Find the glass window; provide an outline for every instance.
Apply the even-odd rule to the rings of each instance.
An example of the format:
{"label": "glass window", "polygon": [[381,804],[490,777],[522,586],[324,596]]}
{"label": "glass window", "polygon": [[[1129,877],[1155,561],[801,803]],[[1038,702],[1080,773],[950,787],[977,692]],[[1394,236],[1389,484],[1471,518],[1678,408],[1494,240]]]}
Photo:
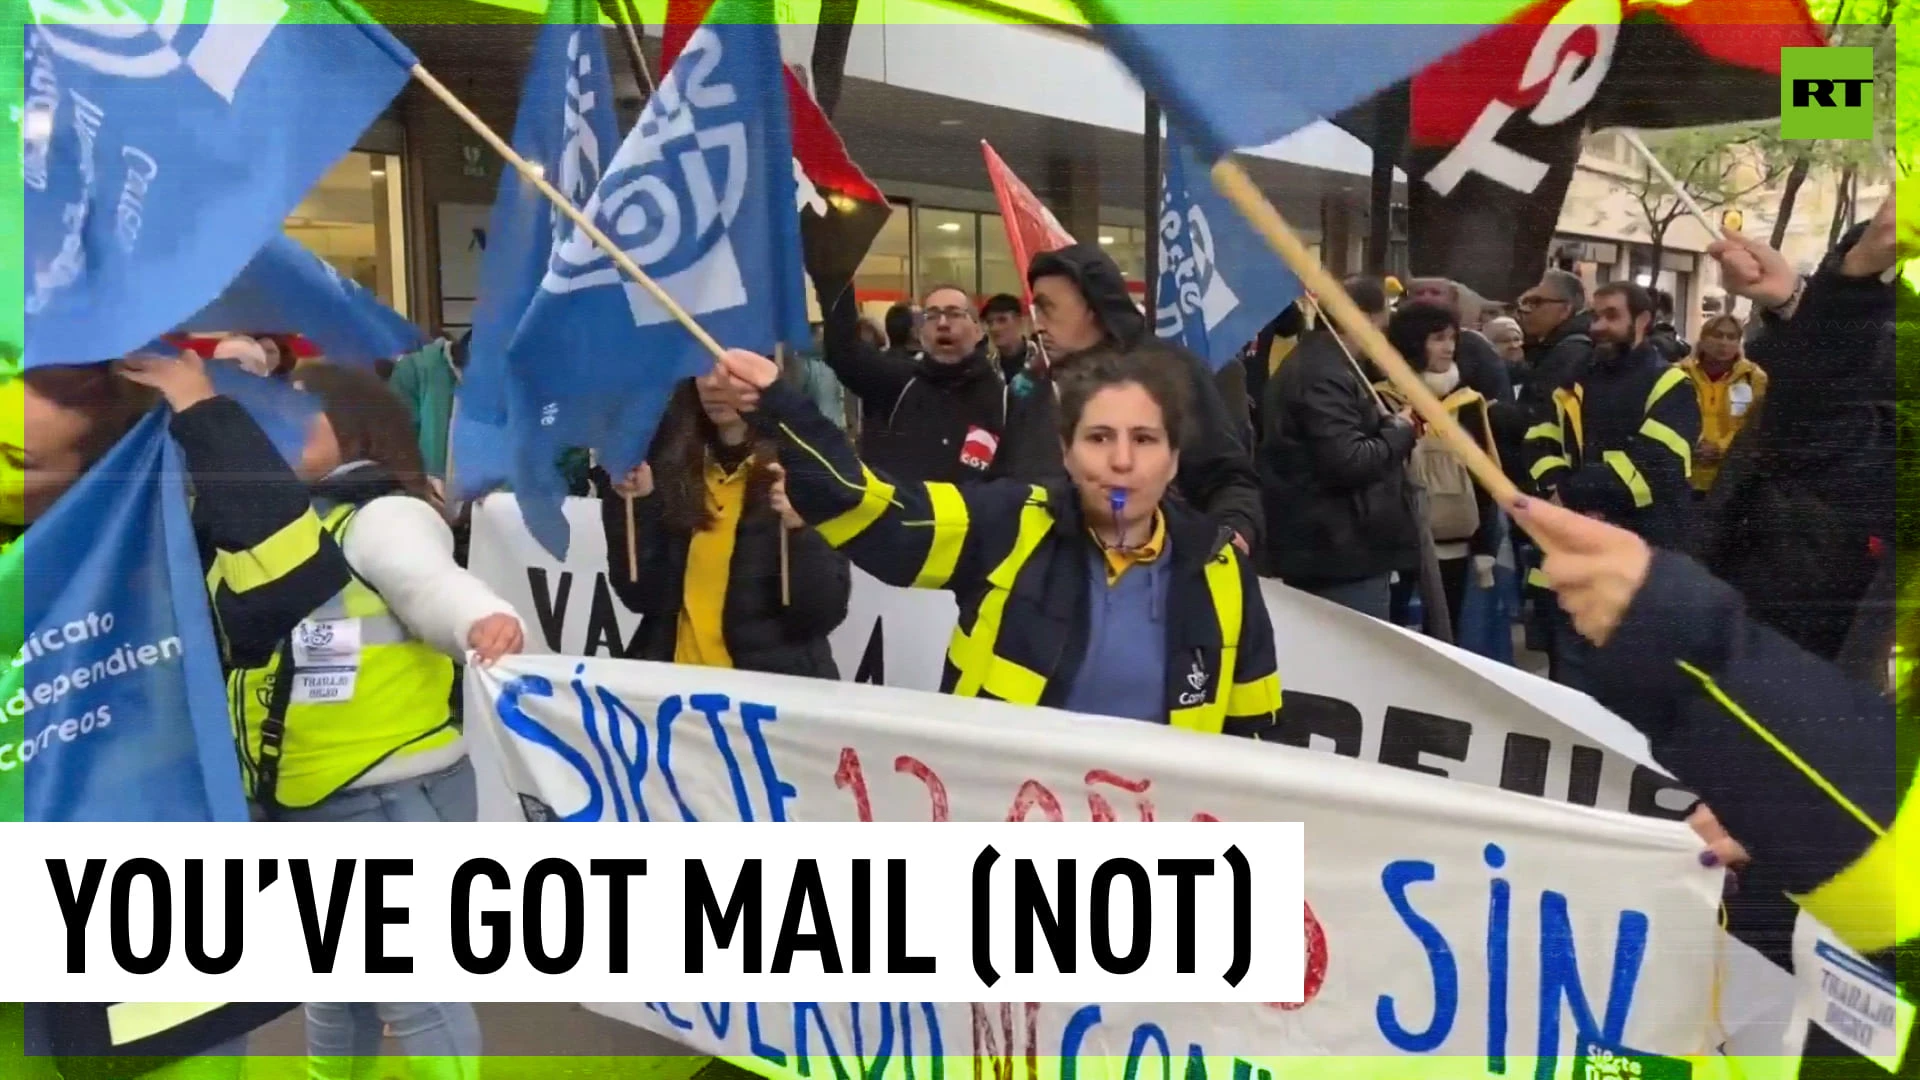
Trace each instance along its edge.
{"label": "glass window", "polygon": [[918,241],[915,259],[917,274],[917,291],[923,293],[928,289],[943,283],[951,283],[971,291],[976,290],[979,278],[978,243],[980,216],[974,213],[916,206],[914,211]]}
{"label": "glass window", "polygon": [[877,304],[883,307],[911,297],[913,292],[911,232],[912,226],[912,207],[894,202],[892,212],[856,272],[855,279],[856,296],[862,305]]}
{"label": "glass window", "polygon": [[351,151],[329,171],[284,221],[285,232],[402,314],[409,314],[405,269],[401,159],[396,155]]}
{"label": "glass window", "polygon": [[1119,266],[1126,280],[1131,284],[1143,281],[1146,256],[1146,229],[1108,224],[1102,224],[1099,228],[1098,243]]}
{"label": "glass window", "polygon": [[1023,296],[1024,269],[1015,266],[1004,220],[1000,214],[982,214],[980,218],[981,255],[980,294],[982,301],[998,293]]}

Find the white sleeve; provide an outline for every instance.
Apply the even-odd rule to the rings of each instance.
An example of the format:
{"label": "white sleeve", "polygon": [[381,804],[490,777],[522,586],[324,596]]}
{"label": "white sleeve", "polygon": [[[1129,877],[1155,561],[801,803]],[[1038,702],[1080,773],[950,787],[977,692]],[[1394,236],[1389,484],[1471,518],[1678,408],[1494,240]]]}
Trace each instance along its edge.
{"label": "white sleeve", "polygon": [[469,631],[476,622],[495,614],[517,615],[512,606],[454,560],[452,532],[437,510],[422,500],[404,496],[385,496],[361,506],[350,522],[341,548],[350,567],[383,598],[395,616],[423,641],[456,660],[465,657]]}

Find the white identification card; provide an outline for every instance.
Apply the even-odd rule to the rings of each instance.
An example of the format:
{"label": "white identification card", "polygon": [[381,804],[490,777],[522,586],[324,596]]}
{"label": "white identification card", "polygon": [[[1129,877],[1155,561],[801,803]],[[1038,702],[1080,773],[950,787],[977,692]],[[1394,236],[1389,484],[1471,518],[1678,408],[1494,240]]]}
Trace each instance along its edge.
{"label": "white identification card", "polygon": [[1730,414],[1735,417],[1743,417],[1753,402],[1754,396],[1753,387],[1748,383],[1743,382],[1732,385],[1729,389]]}
{"label": "white identification card", "polygon": [[1916,1005],[1903,999],[1889,976],[1844,945],[1820,923],[1802,911],[1796,922],[1794,937],[1795,973],[1799,988],[1796,1011],[1854,1051],[1891,1072],[1899,1070],[1914,1025]]}
{"label": "white identification card", "polygon": [[361,647],[361,621],[356,618],[305,620],[296,629],[292,638],[295,673],[291,702],[298,704],[325,704],[346,702],[353,698],[357,678]]}

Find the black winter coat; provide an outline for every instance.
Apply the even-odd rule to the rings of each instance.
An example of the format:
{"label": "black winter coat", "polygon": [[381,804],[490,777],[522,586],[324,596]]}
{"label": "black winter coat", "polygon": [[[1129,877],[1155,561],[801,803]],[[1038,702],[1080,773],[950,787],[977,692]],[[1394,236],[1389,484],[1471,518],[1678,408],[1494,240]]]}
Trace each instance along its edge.
{"label": "black winter coat", "polygon": [[[779,548],[780,518],[763,499],[750,499],[739,521],[722,619],[725,642],[736,669],[831,679],[840,677],[827,638],[846,617],[851,589],[850,564],[810,528],[789,532],[789,604],[782,605]],[[683,603],[690,535],[669,530],[662,519],[662,501],[658,494],[634,500],[639,578],[629,576],[625,500],[615,493],[604,470],[596,470],[609,557],[608,582],[624,604],[643,618],[639,659],[672,662]]]}
{"label": "black winter coat", "polygon": [[877,349],[860,338],[858,308],[849,288],[826,311],[823,329],[823,358],[847,390],[859,399],[863,410],[858,452],[871,467],[903,480],[963,483],[985,478],[1008,418],[1009,395],[1006,382],[983,341],[973,354],[957,364],[943,364],[917,354],[912,357]]}
{"label": "black winter coat", "polygon": [[1328,330],[1310,331],[1268,382],[1264,412],[1268,426],[1258,459],[1267,519],[1265,572],[1297,587],[1317,587],[1367,579],[1419,563],[1418,527],[1408,500],[1406,466],[1416,438],[1412,427],[1382,415],[1368,387]]}
{"label": "black winter coat", "polygon": [[[1097,314],[1114,348],[1148,351],[1184,368],[1191,388],[1190,415],[1182,446],[1177,492],[1187,504],[1234,531],[1256,551],[1263,523],[1258,481],[1249,452],[1238,436],[1245,422],[1229,414],[1212,371],[1197,355],[1151,337],[1144,317],[1135,306],[1116,263],[1095,245],[1080,244],[1036,257],[1030,276],[1070,275]],[[1033,378],[1033,388],[1015,400],[991,475],[1045,484],[1065,476],[1051,371]],[[1053,356],[1055,368],[1072,365],[1073,356]]]}
{"label": "black winter coat", "polygon": [[1835,658],[1852,622],[1855,608],[1895,538],[1896,450],[1895,288],[1875,279],[1851,279],[1838,274],[1839,261],[1864,230],[1864,223],[1843,238],[1809,282],[1794,318],[1786,323],[1769,314],[1754,322],[1764,327],[1748,353],[1769,372],[1769,395],[1734,443],[1705,508],[1694,552],[1711,571],[1741,592],[1754,616],[1816,655]]}

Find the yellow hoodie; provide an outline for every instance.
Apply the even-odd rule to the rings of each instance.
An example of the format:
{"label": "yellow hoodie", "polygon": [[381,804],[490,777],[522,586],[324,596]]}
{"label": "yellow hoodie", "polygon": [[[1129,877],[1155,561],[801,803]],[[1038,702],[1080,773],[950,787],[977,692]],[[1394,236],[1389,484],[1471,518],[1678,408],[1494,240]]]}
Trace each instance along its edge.
{"label": "yellow hoodie", "polygon": [[[1738,358],[1723,378],[1714,379],[1703,368],[1696,357],[1689,357],[1678,364],[1694,385],[1701,416],[1701,441],[1716,446],[1723,456],[1735,437],[1760,404],[1766,392],[1767,376],[1760,367],[1744,357]],[[1695,489],[1704,492],[1711,488],[1719,468],[1718,463],[1703,463],[1696,457],[1691,478]]]}

